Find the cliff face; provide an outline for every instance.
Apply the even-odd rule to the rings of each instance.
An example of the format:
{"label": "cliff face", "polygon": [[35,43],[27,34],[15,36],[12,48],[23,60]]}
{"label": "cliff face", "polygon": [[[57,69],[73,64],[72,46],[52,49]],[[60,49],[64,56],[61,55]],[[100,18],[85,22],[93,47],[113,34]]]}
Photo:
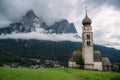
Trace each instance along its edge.
{"label": "cliff face", "polygon": [[45,32],[50,33],[55,33],[59,34],[64,33],[77,33],[77,32],[73,23],[70,23],[66,20],[65,19],[58,22],[56,22],[51,26],[47,26],[44,20],[43,22],[43,19],[38,17],[39,16],[36,16],[34,12],[31,10],[29,11],[28,11],[22,19],[21,22],[17,23],[10,24],[8,27],[0,29],[0,34],[4,33],[5,34],[9,34],[13,32],[20,33],[24,32],[25,33],[32,32],[33,31],[37,31],[39,29],[43,29]]}

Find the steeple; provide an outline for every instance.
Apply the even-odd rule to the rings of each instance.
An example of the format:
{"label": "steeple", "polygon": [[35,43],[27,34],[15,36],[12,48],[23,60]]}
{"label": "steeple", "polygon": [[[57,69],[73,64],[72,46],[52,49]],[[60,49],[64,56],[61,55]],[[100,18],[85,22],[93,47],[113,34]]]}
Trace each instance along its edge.
{"label": "steeple", "polygon": [[82,20],[82,24],[85,25],[91,25],[92,22],[90,18],[88,17],[87,12],[87,6],[85,10],[86,12],[86,14],[84,19]]}
{"label": "steeple", "polygon": [[86,15],[87,17],[87,6],[85,7]]}
{"label": "steeple", "polygon": [[93,60],[94,62],[93,55],[93,35],[91,23],[92,23],[91,19],[88,17],[87,13],[87,9],[85,10],[86,12],[85,17],[82,22],[83,25],[82,30],[82,54],[84,61],[84,68],[87,69],[93,69],[94,68],[93,63],[94,65]]}

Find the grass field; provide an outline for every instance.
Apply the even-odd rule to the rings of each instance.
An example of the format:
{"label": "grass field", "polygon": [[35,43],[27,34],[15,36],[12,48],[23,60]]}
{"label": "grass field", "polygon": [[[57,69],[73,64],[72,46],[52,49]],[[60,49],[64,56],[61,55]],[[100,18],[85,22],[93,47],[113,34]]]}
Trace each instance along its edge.
{"label": "grass field", "polygon": [[0,68],[0,80],[120,80],[120,73],[106,72],[99,72],[95,71],[81,70],[77,69],[65,68],[53,68],[37,69],[28,69],[12,68]]}

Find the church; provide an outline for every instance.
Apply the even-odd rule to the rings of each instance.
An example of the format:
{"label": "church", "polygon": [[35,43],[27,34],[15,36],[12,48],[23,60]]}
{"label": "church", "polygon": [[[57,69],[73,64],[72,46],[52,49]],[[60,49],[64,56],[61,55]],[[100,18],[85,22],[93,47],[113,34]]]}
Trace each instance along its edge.
{"label": "church", "polygon": [[111,71],[111,63],[108,57],[102,57],[100,51],[94,51],[93,42],[94,44],[93,39],[93,35],[91,23],[92,23],[91,19],[88,17],[87,12],[86,10],[86,14],[85,17],[82,21],[83,26],[82,29],[82,48],[83,49],[74,51],[68,62],[68,67],[75,68],[79,68],[80,65],[77,64],[76,61],[79,57],[82,57],[84,61],[84,66],[83,64],[84,69],[96,70],[101,71]]}

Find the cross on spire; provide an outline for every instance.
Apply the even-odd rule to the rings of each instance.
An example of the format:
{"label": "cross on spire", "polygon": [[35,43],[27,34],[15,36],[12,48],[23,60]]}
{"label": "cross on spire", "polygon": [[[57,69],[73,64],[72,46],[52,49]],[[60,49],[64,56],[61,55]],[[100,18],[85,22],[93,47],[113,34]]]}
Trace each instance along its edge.
{"label": "cross on spire", "polygon": [[85,6],[86,15],[87,17],[87,6]]}

